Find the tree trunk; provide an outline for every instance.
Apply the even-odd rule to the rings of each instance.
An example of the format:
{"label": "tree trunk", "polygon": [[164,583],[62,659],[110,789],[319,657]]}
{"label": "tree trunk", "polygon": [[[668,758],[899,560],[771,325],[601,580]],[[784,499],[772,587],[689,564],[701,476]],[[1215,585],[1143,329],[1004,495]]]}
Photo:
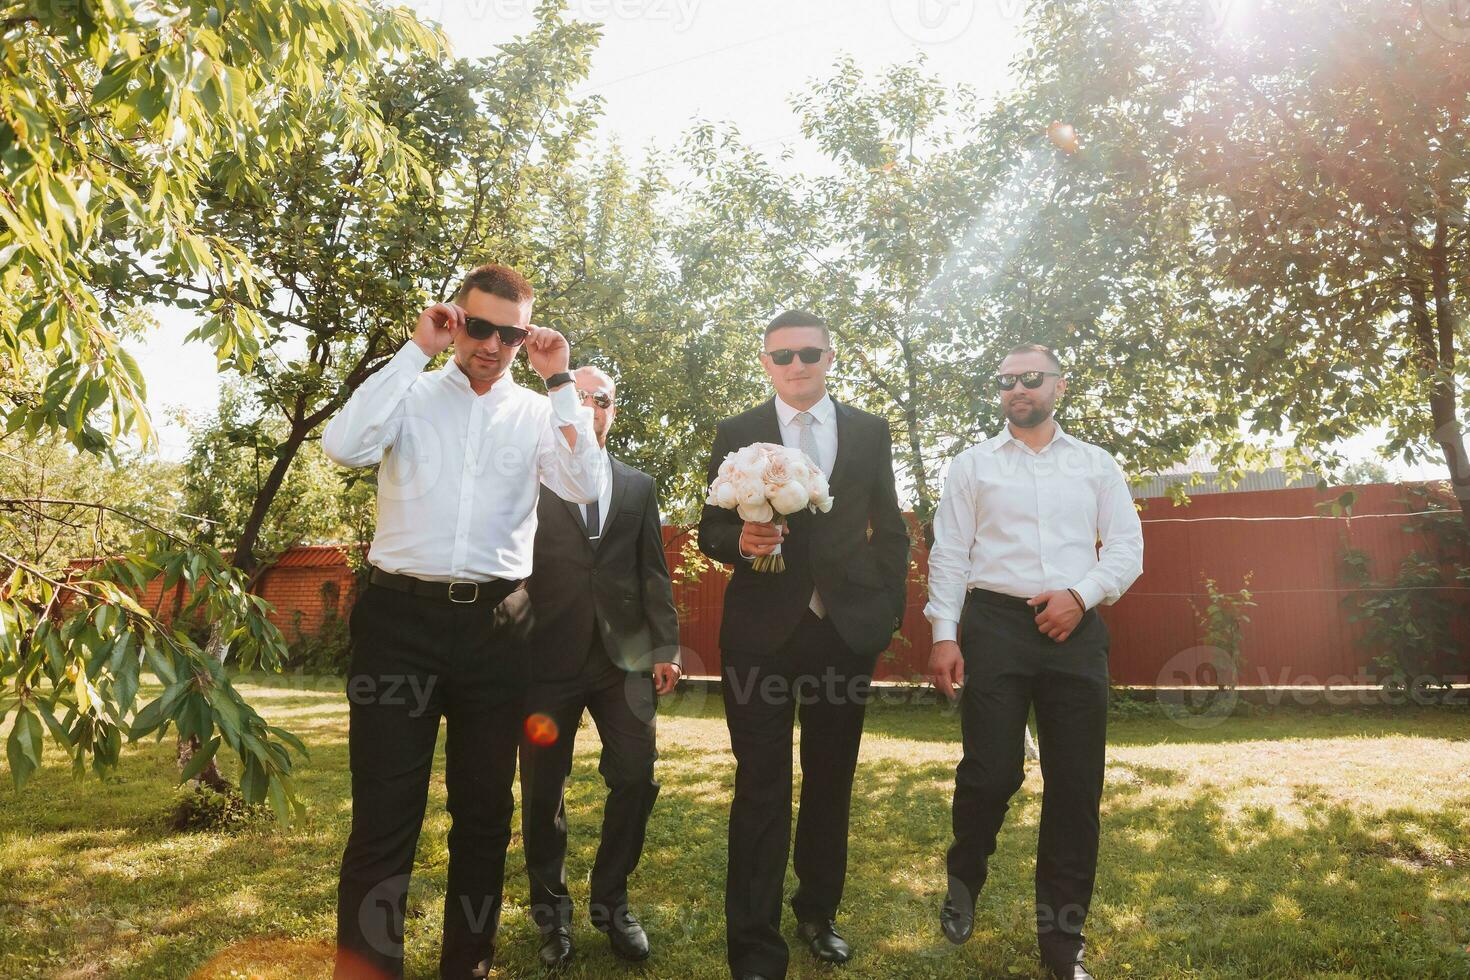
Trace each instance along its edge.
{"label": "tree trunk", "polygon": [[1433,437],[1440,445],[1450,472],[1452,490],[1461,507],[1465,526],[1470,529],[1470,459],[1467,455],[1463,428],[1458,418],[1454,378],[1457,317],[1450,291],[1447,246],[1447,229],[1442,220],[1437,225],[1434,240],[1430,250],[1430,267],[1434,300],[1434,316],[1432,325],[1422,290],[1416,291],[1416,330],[1425,367],[1432,372],[1432,387],[1429,402],[1433,426]]}
{"label": "tree trunk", "polygon": [[253,573],[258,565],[254,549],[269,508],[283,483],[290,466],[310,431],[300,419],[293,419],[289,437],[277,448],[277,458],[255,498],[251,512],[245,523],[234,550],[232,565],[248,574]]}
{"label": "tree trunk", "polygon": [[[232,566],[251,576],[251,588],[259,563],[254,554],[254,548],[267,513],[310,429],[304,422],[293,419],[290,434],[278,450],[276,460],[260,489],[234,550]],[[218,792],[228,792],[231,788],[220,774],[216,761],[212,760],[193,781],[195,785],[206,786]],[[213,623],[205,652],[222,664],[229,652],[219,623]],[[181,773],[200,746],[197,739],[192,737],[178,741],[177,762]]]}

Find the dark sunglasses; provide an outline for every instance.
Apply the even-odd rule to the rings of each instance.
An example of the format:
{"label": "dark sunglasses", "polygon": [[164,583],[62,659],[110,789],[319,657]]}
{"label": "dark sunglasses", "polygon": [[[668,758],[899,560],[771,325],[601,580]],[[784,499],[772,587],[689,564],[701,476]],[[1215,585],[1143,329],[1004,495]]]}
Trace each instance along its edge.
{"label": "dark sunglasses", "polygon": [[596,392],[591,392],[581,389],[577,389],[577,393],[580,401],[585,402],[590,400],[596,407],[606,410],[612,406],[613,402],[613,398],[605,392],[600,391]]}
{"label": "dark sunglasses", "polygon": [[779,366],[785,366],[791,364],[794,358],[799,356],[801,361],[806,364],[816,364],[829,349],[816,347],[805,347],[798,350],[784,348],[762,352],[775,364]]}
{"label": "dark sunglasses", "polygon": [[1040,387],[1046,377],[1060,377],[1059,372],[1039,371],[1028,371],[1018,374],[1000,374],[995,376],[993,380],[999,390],[1008,391],[1014,388],[1018,379],[1026,389],[1035,389]]}
{"label": "dark sunglasses", "polygon": [[494,333],[498,333],[501,346],[514,347],[521,345],[530,333],[525,329],[514,326],[496,325],[482,318],[466,316],[464,320],[464,327],[467,334],[477,340],[486,340]]}

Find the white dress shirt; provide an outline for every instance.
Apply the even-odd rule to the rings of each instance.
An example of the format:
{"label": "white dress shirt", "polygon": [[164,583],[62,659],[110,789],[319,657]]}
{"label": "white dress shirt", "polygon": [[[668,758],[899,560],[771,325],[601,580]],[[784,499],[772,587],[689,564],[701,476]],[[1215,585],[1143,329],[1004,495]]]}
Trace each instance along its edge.
{"label": "white dress shirt", "polygon": [[1078,592],[1086,608],[1116,601],[1142,573],[1143,544],[1141,524],[1120,467],[1105,449],[1074,438],[1057,427],[1051,442],[1035,452],[1011,434],[1009,425],[1000,433],[961,453],[952,463],[934,520],[934,544],[929,557],[929,598],[924,614],[932,625],[934,641],[955,640],[967,589],[980,588],[1028,599],[1044,591],[1072,588]]}
{"label": "white dress shirt", "polygon": [[[423,372],[429,358],[410,340],[387,364],[364,382],[324,430],[321,443],[327,455],[339,464],[357,467],[379,463],[376,532],[367,559],[382,570],[436,581],[522,579],[530,575],[539,482],[572,502],[583,503],[599,498],[610,483],[607,459],[593,434],[591,409],[580,406],[573,385],[566,384],[548,397],[519,386],[508,373],[480,396],[452,359],[437,371]],[[558,427],[573,425],[577,444],[573,450]]]}
{"label": "white dress shirt", "polygon": [[[824,394],[821,399],[808,410],[813,417],[811,424],[820,459],[814,460],[829,478],[835,463],[838,441],[835,418],[835,406],[829,395]],[[794,421],[801,410],[789,405],[778,395],[775,402],[783,445],[789,448],[800,449],[801,426]],[[813,612],[820,617],[825,617],[825,606],[815,588],[808,603]]]}
{"label": "white dress shirt", "polygon": [[[835,405],[829,395],[824,394],[821,399],[808,410],[814,418],[812,429],[821,458],[816,461],[830,478],[835,461],[838,442],[835,419]],[[782,442],[788,448],[800,449],[801,426],[795,423],[795,417],[802,411],[784,402],[778,394],[774,400],[780,426]]]}
{"label": "white dress shirt", "polygon": [[[610,458],[606,450],[602,448],[601,453],[608,468],[609,477],[598,498],[598,524],[595,528],[588,524],[589,537],[600,537],[602,528],[607,525],[612,493],[611,466]],[[581,504],[584,523],[587,523],[588,509],[588,504]]]}

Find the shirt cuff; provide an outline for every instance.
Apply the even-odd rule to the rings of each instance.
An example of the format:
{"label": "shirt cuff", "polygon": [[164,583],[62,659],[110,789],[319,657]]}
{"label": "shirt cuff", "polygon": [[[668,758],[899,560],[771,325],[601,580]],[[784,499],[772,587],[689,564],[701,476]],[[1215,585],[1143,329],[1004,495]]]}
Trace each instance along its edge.
{"label": "shirt cuff", "polygon": [[932,641],[936,643],[941,642],[957,642],[957,622],[945,620],[937,620],[932,623]]}
{"label": "shirt cuff", "polygon": [[581,406],[573,383],[567,383],[548,393],[553,413],[558,426],[574,426],[584,421],[590,421],[590,409],[585,409]]}
{"label": "shirt cuff", "polygon": [[1093,608],[1100,603],[1106,594],[1103,587],[1090,579],[1084,578],[1072,587],[1082,599],[1084,604],[1084,610]]}

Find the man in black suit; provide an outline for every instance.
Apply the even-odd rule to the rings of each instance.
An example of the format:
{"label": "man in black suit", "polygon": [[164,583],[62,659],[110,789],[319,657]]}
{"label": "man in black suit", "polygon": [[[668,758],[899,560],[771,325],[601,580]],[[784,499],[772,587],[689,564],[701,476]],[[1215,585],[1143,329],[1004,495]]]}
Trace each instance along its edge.
{"label": "man in black suit", "polygon": [[[852,951],[834,927],[846,871],[850,799],[872,669],[903,618],[910,539],[899,509],[891,460],[891,437],[886,420],[830,399],[824,381],[833,361],[830,334],[823,321],[809,313],[791,310],[767,325],[761,361],[775,388],[775,397],[719,424],[708,471],[712,483],[726,455],[758,441],[800,448],[829,475],[831,512],[791,514],[786,530],[707,504],[699,525],[699,546],[707,556],[735,567],[725,594],[720,640],[726,717],[737,767],[730,817],[726,888],[727,959],[738,978],[782,978],[787,970],[788,950],[780,928],[785,869],[791,845],[793,724],[800,712],[802,786],[793,860],[799,885],[791,900],[800,938],[819,961],[845,963]],[[779,548],[786,564],[782,573],[756,572],[749,560]]]}
{"label": "man in black suit", "polygon": [[[628,907],[627,883],[641,855],[647,821],[660,787],[654,779],[656,696],[671,692],[679,681],[678,623],[664,551],[655,484],[651,476],[609,457],[612,480],[598,502],[574,504],[545,489],[540,496],[529,593],[535,622],[532,633],[533,681],[527,697],[528,717],[522,748],[522,824],[533,917],[543,935],[539,959],[553,970],[569,963],[575,954],[570,928],[572,905],[566,882],[567,825],[564,801],[577,728],[585,707],[591,712],[603,744],[599,768],[608,788],[600,843],[591,876],[590,918],[621,958],[637,962],[651,955],[646,934]],[[593,410],[593,431],[603,451],[616,411],[614,382],[597,368],[583,367],[575,373],[578,395]]]}

